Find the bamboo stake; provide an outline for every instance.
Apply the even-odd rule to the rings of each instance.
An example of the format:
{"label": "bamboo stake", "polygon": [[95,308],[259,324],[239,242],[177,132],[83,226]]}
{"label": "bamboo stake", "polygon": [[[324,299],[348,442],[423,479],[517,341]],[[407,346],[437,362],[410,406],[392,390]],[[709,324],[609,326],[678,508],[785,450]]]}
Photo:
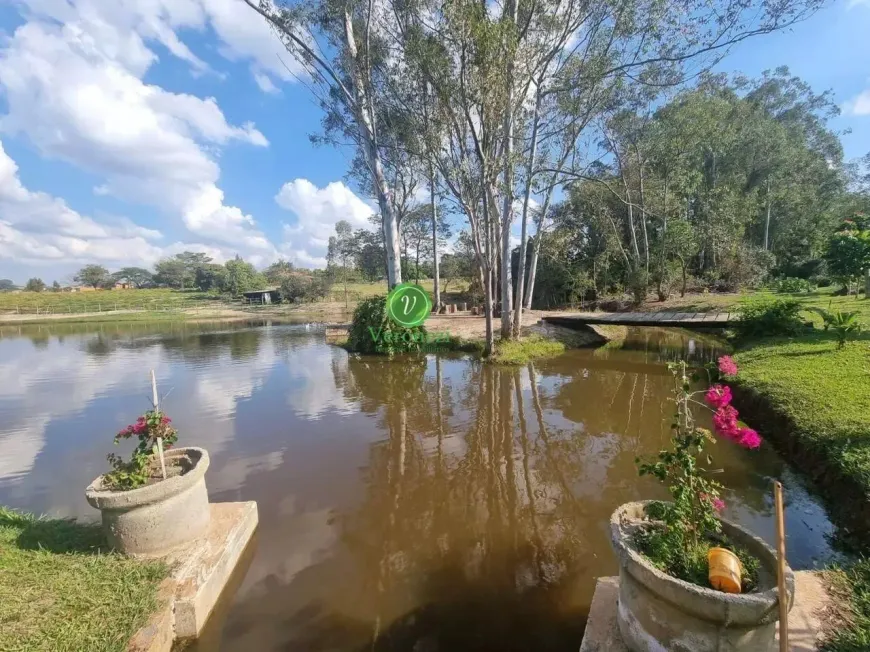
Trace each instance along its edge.
{"label": "bamboo stake", "polygon": [[[159,414],[159,399],[157,390],[156,377],[153,368],[151,371],[152,399],[155,411]],[[163,480],[167,479],[166,472],[162,437],[157,437],[157,446],[161,467]]]}
{"label": "bamboo stake", "polygon": [[777,545],[778,561],[777,572],[778,576],[779,626],[779,646],[780,652],[788,652],[788,596],[786,591],[785,574],[785,530],[782,485],[779,481],[774,481],[775,506],[777,525]]}

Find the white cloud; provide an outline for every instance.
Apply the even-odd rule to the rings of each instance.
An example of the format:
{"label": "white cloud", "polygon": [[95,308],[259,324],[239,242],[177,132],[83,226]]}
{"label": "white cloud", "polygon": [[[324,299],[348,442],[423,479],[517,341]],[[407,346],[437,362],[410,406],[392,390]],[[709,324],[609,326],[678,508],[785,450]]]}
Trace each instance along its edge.
{"label": "white cloud", "polygon": [[271,94],[276,94],[280,92],[277,86],[276,86],[268,75],[261,72],[254,72],[254,79],[260,89],[265,92]]}
{"label": "white cloud", "polygon": [[371,228],[369,218],[375,211],[341,182],[332,182],[323,188],[319,188],[306,179],[299,178],[284,184],[275,198],[278,205],[296,214],[297,222],[292,225],[284,224],[284,242],[281,247],[282,253],[298,264],[308,267],[324,267],[329,237],[334,235],[336,222],[347,220],[354,229]]}
{"label": "white cloud", "polygon": [[48,261],[122,261],[128,263],[150,264],[156,260],[161,251],[149,241],[161,238],[160,232],[121,221],[117,224],[100,223],[73,210],[62,200],[41,192],[30,191],[19,181],[17,164],[8,156],[0,141],[0,258],[25,262]]}
{"label": "white cloud", "polygon": [[289,54],[263,18],[240,0],[199,0],[211,26],[224,44],[220,51],[222,55],[231,60],[251,60],[252,75],[265,75],[285,81],[291,81],[297,76],[301,76],[305,73],[301,65]]}
{"label": "white cloud", "polygon": [[[88,2],[80,2],[62,26],[52,22],[33,20],[18,28],[0,55],[0,87],[8,103],[8,114],[0,118],[0,131],[27,135],[43,155],[67,161],[105,178],[96,191],[123,199],[156,206],[172,217],[180,215],[186,227],[198,236],[221,243],[223,248],[266,263],[277,254],[250,216],[237,207],[225,205],[223,192],[217,185],[220,169],[210,153],[214,147],[236,140],[262,147],[269,143],[253,125],[230,126],[213,98],[202,99],[188,94],[172,93],[141,80],[155,58],[138,34],[117,26],[123,22],[101,2],[100,9],[113,14],[111,23]],[[163,22],[140,16],[140,23],[152,25],[149,33],[156,33],[161,25],[194,25],[202,18],[183,1],[176,8],[163,7]],[[69,10],[70,4],[41,0],[37,9],[52,8],[56,17]],[[42,257],[53,253],[41,250]]]}
{"label": "white cloud", "polygon": [[865,115],[870,115],[870,88],[862,92],[852,99],[844,103],[842,107],[844,113],[858,116]]}
{"label": "white cloud", "polygon": [[[219,53],[226,58],[235,61],[249,61],[252,75],[292,82],[294,75],[303,75],[303,69],[286,51],[283,45],[262,17],[240,0],[131,0],[120,2],[106,2],[102,0],[27,0],[26,7],[29,14],[51,18],[61,23],[84,21],[89,24],[88,31],[95,34],[97,26],[105,28],[111,47],[122,45],[145,51],[142,39],[158,41],[174,56],[187,62],[197,72],[207,71],[209,66],[184,44],[178,34],[179,30],[188,29],[203,31],[211,28],[220,42]],[[122,33],[126,38],[117,40],[113,37]],[[261,80],[256,80],[262,89]]]}
{"label": "white cloud", "polygon": [[295,414],[306,420],[318,420],[325,414],[348,414],[358,409],[357,405],[346,398],[336,383],[335,374],[323,372],[336,364],[342,365],[345,375],[347,371],[347,356],[337,356],[332,349],[318,344],[309,344],[296,348],[293,352],[294,364],[286,366],[294,390],[288,394],[288,402]]}

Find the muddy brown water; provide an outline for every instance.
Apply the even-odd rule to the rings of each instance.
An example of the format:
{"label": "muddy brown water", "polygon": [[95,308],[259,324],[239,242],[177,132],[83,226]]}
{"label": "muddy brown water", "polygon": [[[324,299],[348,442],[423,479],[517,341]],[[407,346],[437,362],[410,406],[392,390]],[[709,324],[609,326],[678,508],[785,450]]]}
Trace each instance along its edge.
{"label": "muddy brown water", "polygon": [[[714,359],[722,352],[716,342],[678,330],[634,329],[623,344],[580,350],[520,368],[501,368],[452,354],[397,359],[357,358],[327,344],[315,326],[267,323],[197,324],[45,325],[0,328],[0,504],[57,516],[97,517],[84,498],[85,486],[105,469],[112,436],[148,407],[149,369],[155,368],[165,409],[181,432],[179,443],[207,447],[212,459],[207,481],[212,501],[256,500],[261,521],[256,541],[196,650],[258,651],[576,651],[580,642],[596,578],[617,571],[608,540],[608,518],[616,506],[628,501],[666,495],[661,487],[636,475],[634,457],[654,453],[667,444],[671,411],[668,361],[684,358],[699,364]],[[769,445],[751,453],[723,441],[711,449],[726,491],[727,515],[773,541],[771,479],[780,479],[787,488],[788,557],[794,568],[813,568],[835,557],[829,541],[833,529],[823,509]]]}

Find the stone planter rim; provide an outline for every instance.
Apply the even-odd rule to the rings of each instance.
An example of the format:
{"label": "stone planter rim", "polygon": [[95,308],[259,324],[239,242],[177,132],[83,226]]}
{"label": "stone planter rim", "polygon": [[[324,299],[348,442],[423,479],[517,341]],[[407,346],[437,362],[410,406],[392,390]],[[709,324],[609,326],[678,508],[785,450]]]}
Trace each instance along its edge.
{"label": "stone planter rim", "polygon": [[[610,520],[612,544],[624,571],[630,573],[634,579],[661,598],[673,603],[679,602],[681,609],[698,617],[710,620],[720,620],[716,616],[721,613],[729,626],[750,626],[778,621],[778,588],[775,583],[771,588],[755,593],[731,594],[700,586],[671,576],[655,568],[642,554],[629,544],[630,538],[642,523],[638,515],[643,514],[646,506],[652,503],[664,501],[645,500],[623,504],[614,511]],[[760,559],[762,565],[776,569],[776,553],[763,540],[744,528],[726,519],[720,519],[726,531],[739,532],[741,536],[754,542],[755,546],[766,553],[768,560]],[[786,590],[791,608],[794,596],[794,573],[786,564]],[[669,600],[668,595],[679,599]]]}
{"label": "stone planter rim", "polygon": [[126,509],[161,502],[192,487],[203,478],[210,461],[208,453],[205,449],[197,447],[181,447],[164,451],[164,458],[188,457],[193,466],[187,473],[165,479],[150,485],[126,491],[116,491],[103,488],[104,474],[95,479],[86,489],[86,499],[91,506],[101,510]]}

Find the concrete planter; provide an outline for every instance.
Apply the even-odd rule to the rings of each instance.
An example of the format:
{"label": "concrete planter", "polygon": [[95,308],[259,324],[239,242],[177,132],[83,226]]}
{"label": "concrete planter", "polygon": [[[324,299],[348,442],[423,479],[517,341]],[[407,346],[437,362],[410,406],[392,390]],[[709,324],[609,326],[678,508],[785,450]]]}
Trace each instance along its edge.
{"label": "concrete planter", "polygon": [[[722,520],[723,533],[757,557],[761,563],[758,592],[744,594],[729,594],[698,586],[669,576],[656,569],[632,545],[633,534],[650,522],[645,519],[644,507],[651,501],[626,503],[617,509],[611,517],[611,534],[612,544],[619,561],[619,591],[617,621],[622,640],[632,652],[774,652],[778,613],[778,594],[776,578],[776,554],[768,545],[748,531],[731,522]],[[790,609],[794,594],[794,575],[787,567],[786,583]]]}
{"label": "concrete planter", "polygon": [[141,556],[158,556],[204,535],[209,525],[210,512],[204,475],[209,465],[209,454],[202,448],[188,447],[166,451],[165,456],[168,468],[171,462],[177,474],[150,485],[128,491],[112,491],[103,488],[103,475],[96,479],[86,490],[86,497],[90,505],[101,511],[103,526],[109,545],[125,554]]}

